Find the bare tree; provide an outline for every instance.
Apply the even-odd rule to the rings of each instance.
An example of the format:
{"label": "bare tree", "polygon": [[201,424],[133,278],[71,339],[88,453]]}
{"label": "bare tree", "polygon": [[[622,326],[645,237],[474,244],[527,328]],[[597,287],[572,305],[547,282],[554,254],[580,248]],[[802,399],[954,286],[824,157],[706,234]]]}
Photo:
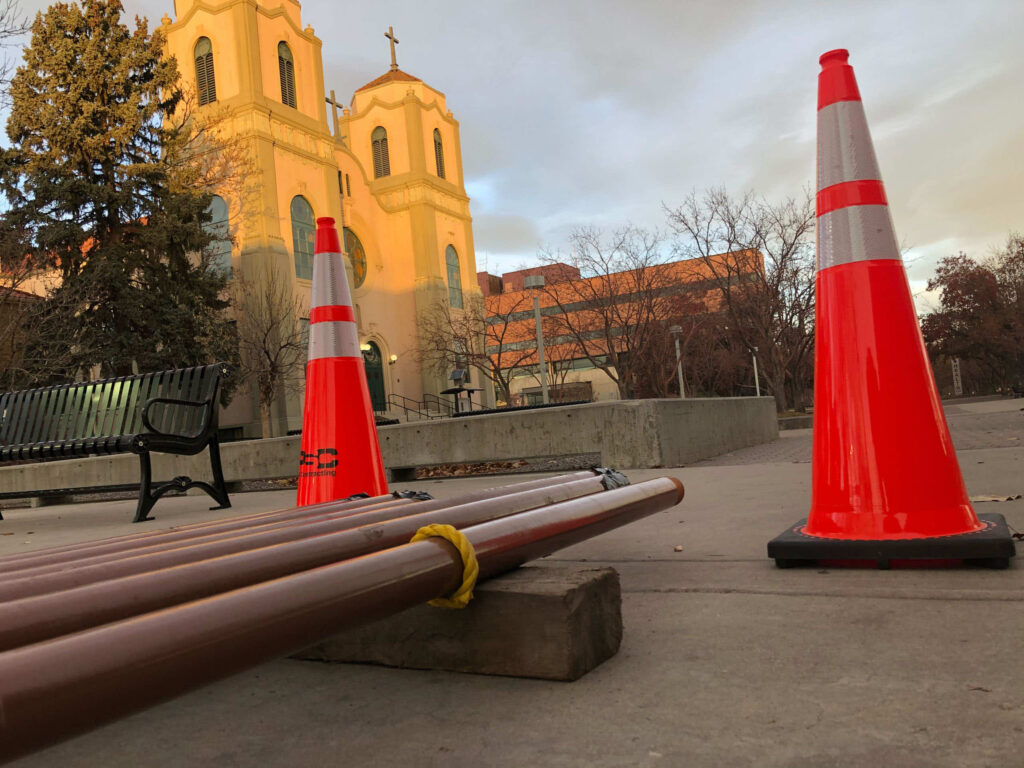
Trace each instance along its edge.
{"label": "bare tree", "polygon": [[[568,380],[574,369],[573,365],[574,361],[586,356],[580,351],[579,345],[573,339],[545,347],[545,353],[546,362],[549,371],[548,382],[552,402],[558,402],[575,399],[572,393],[572,383]],[[555,323],[550,322],[551,318],[542,318],[542,325],[545,329],[545,338],[554,337],[554,329]],[[550,327],[551,333],[547,333]]]}
{"label": "bare tree", "polygon": [[[548,303],[559,310],[548,317],[555,343],[572,343],[582,356],[586,357],[615,383],[622,398],[634,397],[644,359],[666,319],[674,317],[679,311],[681,293],[685,290],[677,272],[666,261],[660,232],[627,225],[607,235],[599,230],[587,227],[577,229],[569,236],[573,251],[569,262],[580,271],[581,279],[552,282],[542,289]],[[541,253],[541,260],[550,265],[561,264],[566,257],[562,253]]]}
{"label": "bare tree", "polygon": [[813,344],[814,286],[815,270],[812,236],[815,218],[811,195],[772,204],[749,193],[735,199],[722,189],[712,189],[700,196],[693,192],[678,208],[666,209],[670,225],[677,235],[676,252],[698,267],[717,295],[718,309],[728,317],[730,333],[748,350],[756,350],[767,383],[780,413],[793,404],[799,406],[810,379]]}
{"label": "bare tree", "polygon": [[536,362],[536,351],[533,334],[523,335],[522,315],[532,309],[529,297],[524,294],[498,294],[485,298],[475,294],[467,295],[464,309],[452,308],[446,300],[439,301],[423,312],[418,319],[420,338],[419,361],[442,375],[455,368],[474,369],[497,388],[498,397],[506,402],[511,402],[511,381]]}
{"label": "bare tree", "polygon": [[306,308],[294,295],[291,284],[278,269],[269,266],[255,274],[237,278],[234,282],[234,304],[237,320],[241,378],[251,383],[258,397],[263,438],[272,436],[271,408],[278,397],[285,391],[301,391],[304,383],[303,373],[306,360],[306,342],[300,320],[308,314]]}

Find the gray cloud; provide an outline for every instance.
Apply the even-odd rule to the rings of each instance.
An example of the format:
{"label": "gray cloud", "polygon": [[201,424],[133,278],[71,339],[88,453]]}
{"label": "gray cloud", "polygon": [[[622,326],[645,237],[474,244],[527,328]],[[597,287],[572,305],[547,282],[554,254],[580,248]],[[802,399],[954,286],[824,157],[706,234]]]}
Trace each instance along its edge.
{"label": "gray cloud", "polygon": [[512,254],[535,251],[541,242],[540,234],[533,220],[520,216],[484,214],[474,216],[473,226],[474,238],[478,251],[483,243],[486,250],[499,254]]}
{"label": "gray cloud", "polygon": [[[849,47],[865,102],[899,237],[909,248],[911,279],[922,282],[951,245],[981,256],[1024,225],[1020,202],[1024,169],[1024,100],[1018,96],[1024,68],[1018,32],[1024,25],[1024,4],[993,0],[965,3],[949,0],[741,1],[587,0],[375,0],[307,0],[301,14],[322,39],[327,86],[342,98],[387,69],[390,54],[383,33],[394,24],[400,67],[443,91],[462,128],[464,168],[473,203],[477,252],[517,266],[535,257],[538,242],[557,247],[574,224],[663,226],[662,202],[674,205],[692,189],[723,185],[737,192],[750,187],[770,197],[799,194],[813,180],[817,57],[829,48]],[[169,0],[129,0],[126,12],[148,15],[155,26],[164,12],[174,15]]]}

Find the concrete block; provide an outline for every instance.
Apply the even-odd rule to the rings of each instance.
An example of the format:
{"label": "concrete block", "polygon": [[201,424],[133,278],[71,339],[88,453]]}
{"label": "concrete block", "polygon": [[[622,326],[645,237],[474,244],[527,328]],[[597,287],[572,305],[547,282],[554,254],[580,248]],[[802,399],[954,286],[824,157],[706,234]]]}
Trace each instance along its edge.
{"label": "concrete block", "polygon": [[530,566],[479,584],[470,606],[461,610],[441,609],[423,605],[380,621],[339,634],[292,657],[305,660],[368,663],[407,668],[430,669],[566,681],[575,680],[617,653],[622,638],[621,597],[618,573],[613,569],[572,566]]}

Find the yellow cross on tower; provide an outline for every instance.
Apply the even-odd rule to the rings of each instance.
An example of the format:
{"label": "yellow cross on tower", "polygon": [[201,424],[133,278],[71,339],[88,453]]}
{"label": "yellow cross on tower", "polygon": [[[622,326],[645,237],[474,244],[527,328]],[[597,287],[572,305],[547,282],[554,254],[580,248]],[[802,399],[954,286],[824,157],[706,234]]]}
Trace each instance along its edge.
{"label": "yellow cross on tower", "polygon": [[393,35],[393,27],[389,26],[389,30],[384,36],[390,39],[391,62],[390,69],[393,71],[398,69],[395,46],[399,43],[398,39]]}

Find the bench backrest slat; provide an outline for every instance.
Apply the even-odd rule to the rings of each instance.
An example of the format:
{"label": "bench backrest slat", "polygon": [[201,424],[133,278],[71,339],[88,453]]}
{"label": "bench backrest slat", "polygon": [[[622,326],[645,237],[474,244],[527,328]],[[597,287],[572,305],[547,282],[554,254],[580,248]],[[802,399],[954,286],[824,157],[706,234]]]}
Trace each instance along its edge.
{"label": "bench backrest slat", "polygon": [[[177,375],[177,371],[161,372],[156,376],[151,391],[150,398],[168,397],[174,390],[173,384]],[[150,423],[159,431],[171,431],[172,425],[168,416],[169,412],[166,405],[156,404],[149,412]]]}
{"label": "bench backrest slat", "polygon": [[135,401],[135,394],[139,387],[139,382],[126,379],[121,383],[120,390],[120,397],[117,410],[113,415],[110,426],[111,434],[125,434],[124,427],[129,417],[129,413]]}
{"label": "bench backrest slat", "polygon": [[[187,399],[188,383],[190,379],[190,370],[180,370],[172,373],[165,385],[163,396]],[[187,415],[183,409],[164,406],[164,413],[165,423],[169,423],[169,431],[175,432],[183,428],[185,419]]]}
{"label": "bench backrest slat", "polygon": [[70,440],[74,438],[84,405],[87,393],[85,387],[68,387],[68,395],[63,416],[62,440]]}
{"label": "bench backrest slat", "polygon": [[58,389],[53,392],[50,407],[46,409],[46,417],[43,422],[41,429],[43,433],[47,435],[47,439],[53,440],[63,404],[67,396],[67,389]]}
{"label": "bench backrest slat", "polygon": [[95,404],[96,384],[91,382],[83,386],[83,399],[81,403],[77,421],[74,428],[72,439],[82,439],[90,437],[90,430],[91,422],[95,408]]}
{"label": "bench backrest slat", "polygon": [[14,393],[14,399],[12,405],[11,420],[11,429],[8,439],[10,443],[17,443],[19,436],[24,430],[24,422],[27,415],[27,403],[30,399],[30,392]]}
{"label": "bench backrest slat", "polygon": [[8,423],[6,417],[11,397],[11,393],[0,393],[0,445],[5,444],[5,432]]}
{"label": "bench backrest slat", "polygon": [[38,442],[47,438],[41,438],[40,435],[46,434],[46,426],[49,421],[49,415],[56,402],[59,391],[55,390],[44,390],[41,394],[36,410],[36,416],[32,421],[30,425],[29,442]]}
{"label": "bench backrest slat", "polygon": [[[203,395],[203,388],[206,378],[205,372],[194,368],[193,370],[189,399],[196,401],[201,399],[205,399]],[[186,420],[183,428],[189,433],[193,433],[200,428],[202,413],[199,409],[189,409],[184,414]]]}
{"label": "bench backrest slat", "polygon": [[[198,427],[198,417],[201,415],[197,409],[179,409],[183,419],[182,429],[189,433],[193,433]],[[193,400],[199,400],[203,378],[199,371],[193,370],[187,383],[188,399]]]}
{"label": "bench backrest slat", "polygon": [[4,423],[2,429],[0,429],[0,440],[5,444],[12,444],[14,440],[14,435],[17,428],[17,415],[21,410],[23,393],[17,392],[12,393],[8,393],[8,399],[4,411]]}
{"label": "bench backrest slat", "polygon": [[38,397],[38,391],[30,391],[22,393],[20,400],[19,407],[15,417],[17,420],[15,424],[15,429],[12,442],[19,443],[22,441],[22,437],[26,432],[27,424],[32,414],[31,409],[34,402]]}
{"label": "bench backrest slat", "polygon": [[97,386],[96,411],[91,425],[92,433],[91,438],[105,434],[104,427],[111,404],[113,389],[113,382],[107,381]]}
{"label": "bench backrest slat", "polygon": [[124,391],[132,386],[126,377],[124,377],[110,384],[111,393],[104,419],[101,427],[104,434],[118,434],[115,430],[123,405]]}
{"label": "bench backrest slat", "polygon": [[[140,434],[147,431],[140,417],[147,401],[153,398],[167,398],[201,402],[216,396],[224,366],[215,365],[115,378],[101,381],[68,384],[10,393],[0,393],[0,445],[16,445],[49,442],[64,442],[99,437]],[[194,434],[202,424],[204,409],[156,404],[150,410],[150,420],[157,430],[177,434]]]}
{"label": "bench backrest slat", "polygon": [[131,377],[122,377],[111,384],[112,391],[107,413],[103,425],[103,434],[112,435],[121,434],[119,428],[126,402],[126,393],[134,386]]}
{"label": "bench backrest slat", "polygon": [[127,382],[123,390],[122,401],[122,406],[112,428],[118,434],[131,434],[134,433],[128,430],[128,426],[131,422],[132,415],[138,401],[138,394],[141,387],[141,381]]}

